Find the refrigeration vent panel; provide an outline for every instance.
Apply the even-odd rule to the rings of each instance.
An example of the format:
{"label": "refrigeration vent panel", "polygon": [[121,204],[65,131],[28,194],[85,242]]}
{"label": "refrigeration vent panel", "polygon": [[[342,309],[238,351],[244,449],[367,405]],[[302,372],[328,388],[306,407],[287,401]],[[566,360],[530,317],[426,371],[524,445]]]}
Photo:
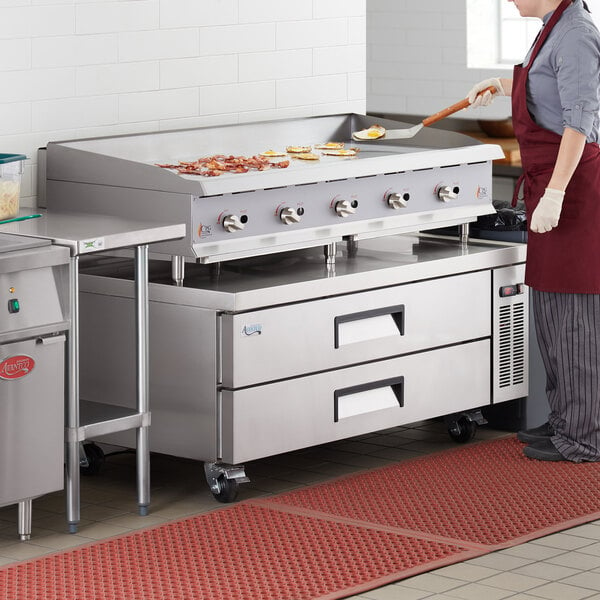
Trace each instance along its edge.
{"label": "refrigeration vent panel", "polygon": [[499,307],[499,387],[504,388],[509,386],[522,384],[525,380],[526,358],[525,352],[526,348],[525,342],[526,338],[525,306],[523,302]]}

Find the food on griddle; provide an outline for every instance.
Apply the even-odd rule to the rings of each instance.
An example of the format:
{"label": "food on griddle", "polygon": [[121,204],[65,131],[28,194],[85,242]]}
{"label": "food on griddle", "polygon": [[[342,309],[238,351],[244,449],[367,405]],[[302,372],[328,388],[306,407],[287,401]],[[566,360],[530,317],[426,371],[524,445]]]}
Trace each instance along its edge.
{"label": "food on griddle", "polygon": [[386,132],[385,128],[377,124],[375,124],[367,128],[354,133],[353,136],[362,140],[366,140],[377,139],[382,138]]}
{"label": "food on griddle", "polygon": [[313,147],[309,146],[288,146],[287,148],[286,146],[286,151],[291,154],[310,153]]}
{"label": "food on griddle", "polygon": [[340,149],[322,150],[322,154],[330,156],[338,156],[349,157],[356,156],[359,150],[352,148],[348,149]]}
{"label": "food on griddle", "polygon": [[304,160],[319,160],[320,158],[318,155],[311,152],[307,152],[303,153],[293,154],[293,158]]}
{"label": "food on griddle", "polygon": [[204,157],[191,162],[181,161],[177,164],[157,164],[158,167],[176,170],[179,174],[204,176],[209,177],[219,176],[224,173],[245,173],[251,170],[264,171],[273,168],[285,168],[289,166],[289,160],[269,162],[268,158],[261,156],[254,156],[250,157],[240,156],[215,155],[210,157]]}
{"label": "food on griddle", "polygon": [[325,142],[327,143],[316,144],[314,147],[315,149],[324,150],[338,150],[344,148],[344,143],[342,142]]}
{"label": "food on griddle", "polygon": [[271,149],[263,152],[260,155],[264,157],[282,157],[286,156],[286,153],[277,151]]}

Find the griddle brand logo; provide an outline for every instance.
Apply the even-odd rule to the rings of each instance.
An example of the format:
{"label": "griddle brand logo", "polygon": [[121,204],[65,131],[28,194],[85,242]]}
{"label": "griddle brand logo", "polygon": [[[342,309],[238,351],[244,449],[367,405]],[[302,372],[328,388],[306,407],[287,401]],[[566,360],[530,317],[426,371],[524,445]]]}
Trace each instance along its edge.
{"label": "griddle brand logo", "polygon": [[262,325],[260,324],[248,324],[243,326],[242,333],[244,336],[261,335],[262,331]]}
{"label": "griddle brand logo", "polygon": [[0,379],[9,380],[17,379],[29,374],[35,366],[35,362],[32,357],[25,355],[17,355],[4,359],[0,364]]}

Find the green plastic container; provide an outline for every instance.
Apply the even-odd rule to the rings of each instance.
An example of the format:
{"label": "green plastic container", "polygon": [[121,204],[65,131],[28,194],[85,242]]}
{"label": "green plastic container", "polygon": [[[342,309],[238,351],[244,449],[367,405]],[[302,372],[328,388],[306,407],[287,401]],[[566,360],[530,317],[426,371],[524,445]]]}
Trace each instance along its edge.
{"label": "green plastic container", "polygon": [[19,211],[20,191],[24,162],[27,156],[19,154],[6,154],[0,153],[0,221],[18,216]]}

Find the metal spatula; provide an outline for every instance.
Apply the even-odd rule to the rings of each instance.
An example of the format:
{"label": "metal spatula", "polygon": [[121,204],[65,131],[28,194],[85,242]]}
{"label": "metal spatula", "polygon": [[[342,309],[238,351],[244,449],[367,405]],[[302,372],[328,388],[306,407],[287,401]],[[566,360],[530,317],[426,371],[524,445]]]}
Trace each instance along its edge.
{"label": "metal spatula", "polygon": [[[360,141],[376,141],[384,139],[404,139],[413,137],[423,128],[441,120],[469,106],[469,100],[466,98],[426,118],[420,123],[409,128],[404,129],[386,130],[383,136],[376,138],[360,137],[361,132],[353,132],[352,135],[353,140]],[[488,86],[477,95],[481,95],[489,91],[493,93],[497,89],[493,86]]]}

